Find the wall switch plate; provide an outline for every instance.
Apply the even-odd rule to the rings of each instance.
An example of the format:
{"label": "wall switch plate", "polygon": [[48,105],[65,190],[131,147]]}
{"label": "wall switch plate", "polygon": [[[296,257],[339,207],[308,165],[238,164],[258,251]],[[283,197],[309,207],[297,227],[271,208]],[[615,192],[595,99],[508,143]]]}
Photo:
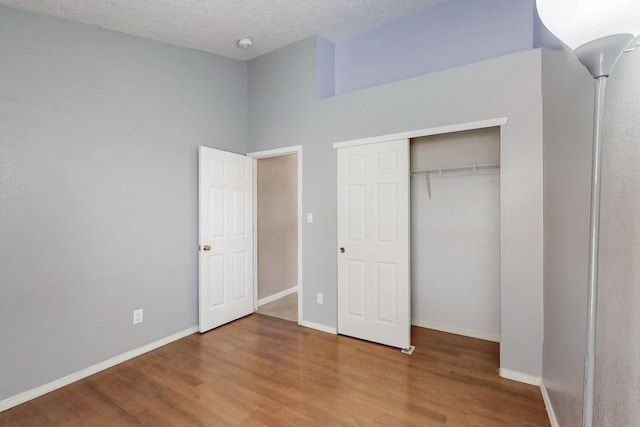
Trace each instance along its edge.
{"label": "wall switch plate", "polygon": [[307,213],[306,222],[309,223],[313,223],[313,213]]}
{"label": "wall switch plate", "polygon": [[144,322],[143,321],[143,309],[133,310],[133,325]]}
{"label": "wall switch plate", "polygon": [[321,293],[317,293],[317,303],[319,304],[323,304],[323,294]]}

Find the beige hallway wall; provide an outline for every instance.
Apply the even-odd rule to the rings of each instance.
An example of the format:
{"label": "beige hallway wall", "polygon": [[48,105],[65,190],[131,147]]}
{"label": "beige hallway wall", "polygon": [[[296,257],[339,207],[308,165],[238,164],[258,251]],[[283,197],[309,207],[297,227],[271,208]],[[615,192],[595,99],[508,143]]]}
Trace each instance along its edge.
{"label": "beige hallway wall", "polygon": [[257,171],[257,198],[258,266],[258,298],[261,299],[298,285],[297,254],[298,249],[297,224],[297,154],[290,154],[281,156],[259,159]]}

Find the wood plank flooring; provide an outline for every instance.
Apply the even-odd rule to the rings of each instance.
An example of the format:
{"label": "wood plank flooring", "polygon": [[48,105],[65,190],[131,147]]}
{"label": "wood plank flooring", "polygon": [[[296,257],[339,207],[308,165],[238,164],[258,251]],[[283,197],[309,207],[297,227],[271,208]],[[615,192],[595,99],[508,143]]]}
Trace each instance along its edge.
{"label": "wood plank flooring", "polygon": [[503,379],[498,376],[498,344],[420,328],[411,330],[416,351],[409,357],[398,350],[342,336],[336,336],[301,327],[294,323],[258,314],[254,314],[204,334],[192,335],[16,407],[0,413],[0,426],[347,426],[549,426],[539,388]]}

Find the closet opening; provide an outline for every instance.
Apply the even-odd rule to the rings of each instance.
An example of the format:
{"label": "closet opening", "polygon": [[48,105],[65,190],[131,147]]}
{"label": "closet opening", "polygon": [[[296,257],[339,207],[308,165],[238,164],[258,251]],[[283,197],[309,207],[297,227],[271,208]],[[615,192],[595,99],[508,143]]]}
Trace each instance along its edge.
{"label": "closet opening", "polygon": [[412,138],[410,145],[410,163],[411,175],[410,198],[412,325],[498,342],[500,339],[500,126]]}

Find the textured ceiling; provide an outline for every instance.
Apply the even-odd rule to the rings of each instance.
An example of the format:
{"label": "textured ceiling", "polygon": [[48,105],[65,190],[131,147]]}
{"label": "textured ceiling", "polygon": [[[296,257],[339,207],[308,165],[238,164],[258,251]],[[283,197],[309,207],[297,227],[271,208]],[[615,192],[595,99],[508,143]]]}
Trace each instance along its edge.
{"label": "textured ceiling", "polygon": [[[251,59],[289,44],[317,34],[334,41],[339,41],[386,24],[408,15],[428,9],[448,0],[0,0],[0,4],[20,9],[33,11],[186,47],[243,60]],[[250,49],[238,49],[235,44],[238,39],[245,36],[254,38],[254,47]]]}

